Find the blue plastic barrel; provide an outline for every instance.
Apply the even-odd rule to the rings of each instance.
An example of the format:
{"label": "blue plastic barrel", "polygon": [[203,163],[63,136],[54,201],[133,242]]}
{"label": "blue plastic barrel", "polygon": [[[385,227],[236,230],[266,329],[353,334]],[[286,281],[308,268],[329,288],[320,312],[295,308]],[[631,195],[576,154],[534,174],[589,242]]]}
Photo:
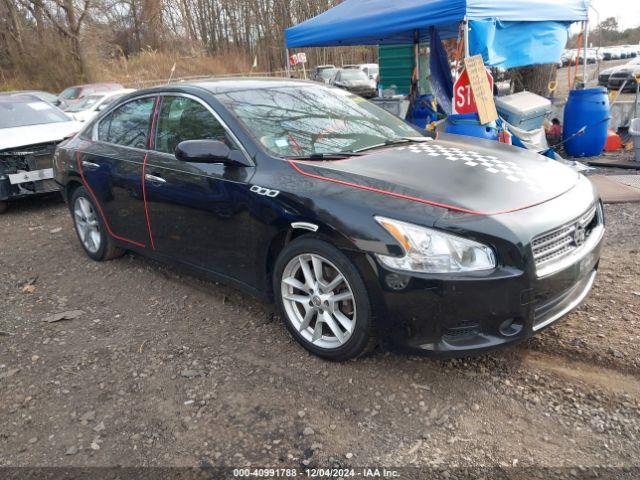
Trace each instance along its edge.
{"label": "blue plastic barrel", "polygon": [[437,111],[433,108],[433,95],[421,95],[411,106],[406,119],[411,123],[421,128],[426,128],[426,126],[432,122],[437,121]]}
{"label": "blue plastic barrel", "polygon": [[[608,124],[610,116],[610,107],[606,87],[598,87],[586,89],[570,91],[567,103],[564,110],[563,138],[565,150],[569,156],[580,157],[599,156],[602,152],[606,143]],[[585,127],[584,133],[577,135],[575,134]]]}
{"label": "blue plastic barrel", "polygon": [[469,114],[457,114],[449,115],[446,120],[445,132],[455,134],[481,138],[492,140],[498,140],[498,131],[494,122],[484,125],[480,124],[479,118],[477,113],[471,113]]}

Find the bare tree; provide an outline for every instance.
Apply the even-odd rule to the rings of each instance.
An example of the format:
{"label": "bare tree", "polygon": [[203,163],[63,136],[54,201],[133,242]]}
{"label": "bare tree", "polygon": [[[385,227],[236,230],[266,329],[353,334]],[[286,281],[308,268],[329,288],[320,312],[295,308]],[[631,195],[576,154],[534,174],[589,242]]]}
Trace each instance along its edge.
{"label": "bare tree", "polygon": [[71,53],[75,62],[78,75],[81,80],[88,80],[90,76],[84,54],[83,47],[81,40],[81,30],[90,8],[92,0],[21,0],[32,13],[34,17],[41,13],[46,16],[59,33],[69,40],[71,47]]}

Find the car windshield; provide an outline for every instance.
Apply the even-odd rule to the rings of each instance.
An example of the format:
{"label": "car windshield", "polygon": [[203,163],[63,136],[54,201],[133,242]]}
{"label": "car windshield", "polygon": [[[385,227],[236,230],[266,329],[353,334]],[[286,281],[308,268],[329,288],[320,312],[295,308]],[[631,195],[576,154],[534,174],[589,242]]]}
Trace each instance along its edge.
{"label": "car windshield", "polygon": [[331,78],[335,75],[336,71],[336,69],[332,68],[326,68],[328,69],[324,69],[320,70],[319,75],[322,78],[326,80]]}
{"label": "car windshield", "polygon": [[340,76],[341,80],[352,81],[362,80],[366,81],[368,79],[365,73],[360,70],[350,69],[346,69],[341,72]]}
{"label": "car windshield", "polygon": [[90,95],[85,97],[67,109],[65,111],[72,112],[78,112],[89,109],[98,103],[105,95]]}
{"label": "car windshield", "polygon": [[69,119],[65,114],[55,107],[45,102],[29,98],[27,99],[13,99],[0,101],[0,128],[9,128],[69,121]]}
{"label": "car windshield", "polygon": [[216,98],[225,105],[268,152],[280,157],[307,156],[338,153],[348,153],[373,147],[407,137],[422,136],[418,131],[390,113],[359,97],[338,89],[307,85],[233,91],[217,94]]}
{"label": "car windshield", "polygon": [[80,88],[78,87],[70,87],[66,89],[59,95],[60,98],[68,100],[72,100],[77,98],[80,92]]}

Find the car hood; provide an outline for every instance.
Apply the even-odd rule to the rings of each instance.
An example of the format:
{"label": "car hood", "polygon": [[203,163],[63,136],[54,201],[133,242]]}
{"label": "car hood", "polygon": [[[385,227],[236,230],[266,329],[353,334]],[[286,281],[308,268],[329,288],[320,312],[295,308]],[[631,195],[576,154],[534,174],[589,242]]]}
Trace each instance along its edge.
{"label": "car hood", "polygon": [[640,66],[626,66],[617,70],[614,73],[635,74],[640,72]]}
{"label": "car hood", "polygon": [[624,68],[625,65],[618,65],[620,66],[612,67],[608,68],[601,71],[600,74],[609,75],[610,75],[618,71],[623,68]]}
{"label": "car hood", "polygon": [[446,135],[446,140],[425,141],[373,151],[364,155],[336,161],[292,161],[291,165],[299,174],[345,186],[442,207],[465,213],[491,215],[526,209],[557,197],[574,187],[581,177],[578,173],[554,160],[523,149],[489,141],[454,135]]}
{"label": "car hood", "polygon": [[45,124],[17,127],[0,129],[0,150],[52,142],[57,142],[62,140],[72,134],[79,132],[82,127],[81,123],[74,121],[60,122]]}

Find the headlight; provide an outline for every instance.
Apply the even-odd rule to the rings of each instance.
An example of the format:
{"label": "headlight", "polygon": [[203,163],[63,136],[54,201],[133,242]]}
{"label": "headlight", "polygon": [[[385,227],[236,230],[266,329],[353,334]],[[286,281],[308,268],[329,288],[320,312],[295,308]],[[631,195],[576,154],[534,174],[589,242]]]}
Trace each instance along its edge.
{"label": "headlight", "polygon": [[384,228],[399,242],[405,253],[403,257],[396,257],[385,255],[377,254],[377,258],[387,267],[400,270],[425,273],[445,273],[489,270],[495,268],[496,262],[493,250],[488,246],[466,239],[424,227],[382,217],[375,217],[376,221]]}

